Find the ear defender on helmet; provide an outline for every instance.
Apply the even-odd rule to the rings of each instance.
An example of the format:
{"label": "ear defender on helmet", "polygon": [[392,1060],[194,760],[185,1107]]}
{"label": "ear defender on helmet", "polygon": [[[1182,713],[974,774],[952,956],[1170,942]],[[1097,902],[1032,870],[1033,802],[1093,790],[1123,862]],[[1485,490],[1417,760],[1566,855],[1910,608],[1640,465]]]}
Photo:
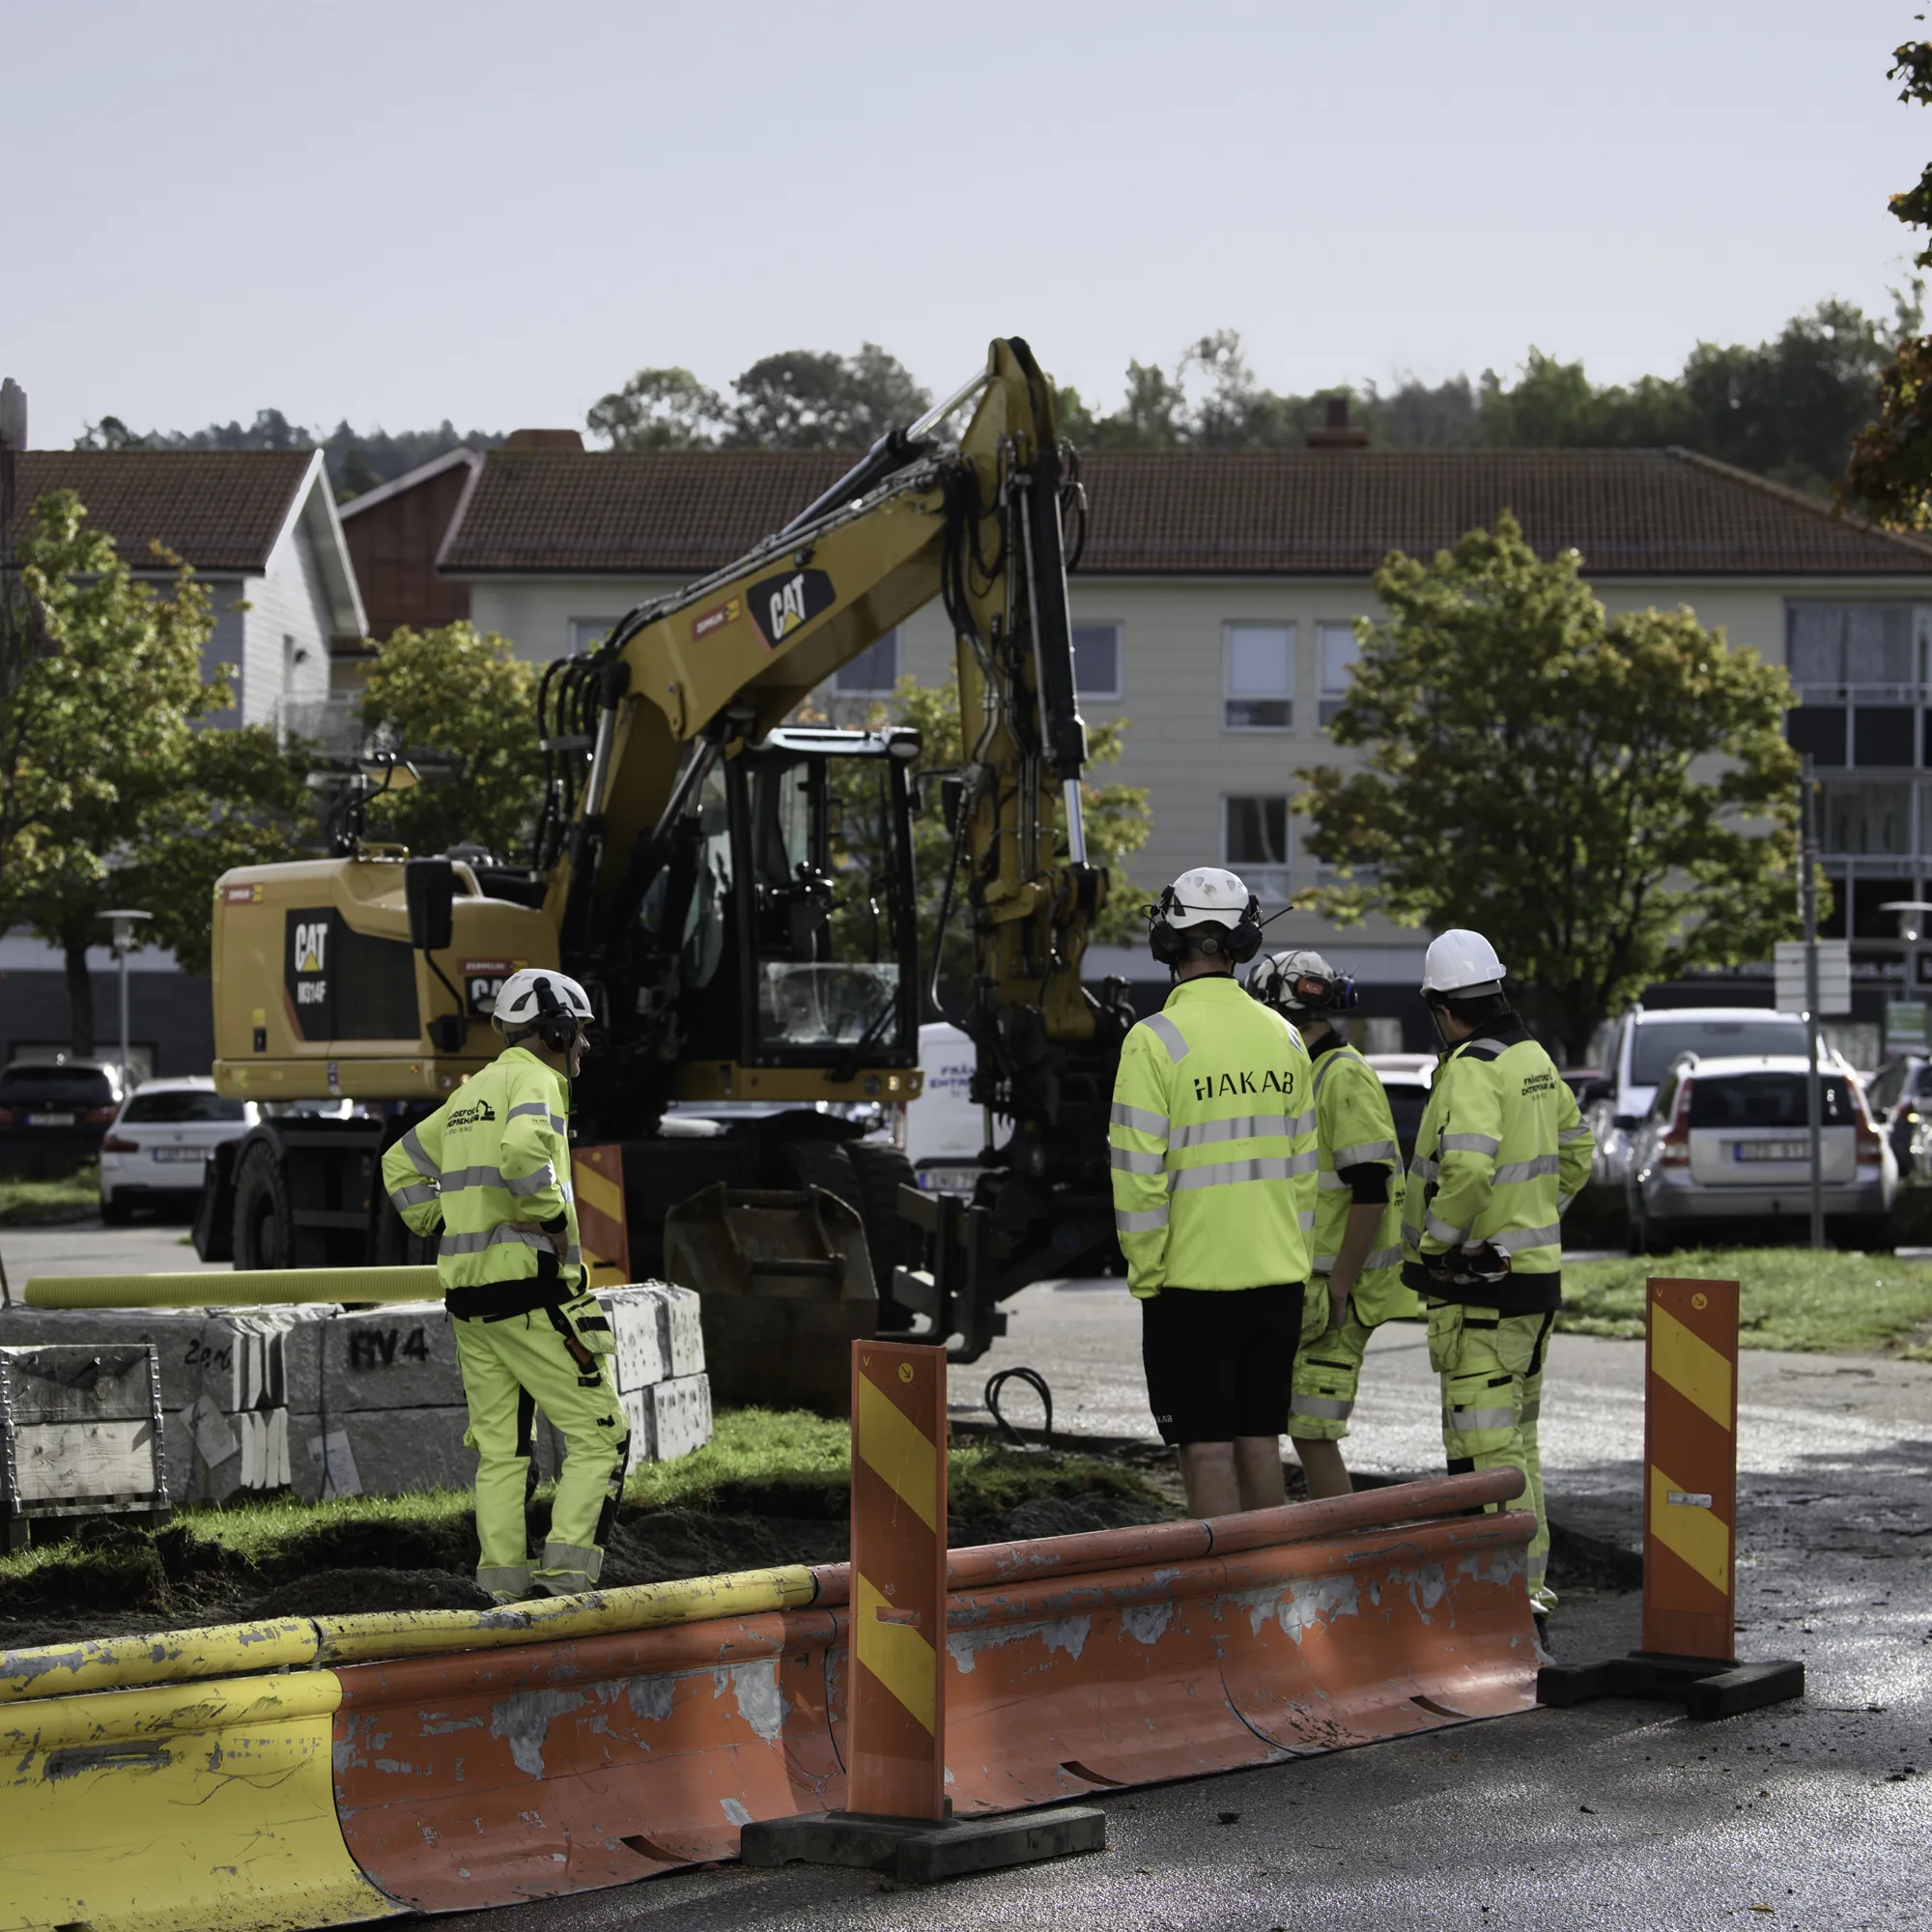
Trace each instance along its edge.
{"label": "ear defender on helmet", "polygon": [[535,996],[539,1007],[535,1025],[538,1037],[547,1049],[559,1053],[567,1050],[576,1038],[580,1025],[579,1017],[554,993],[549,979],[539,977],[535,982]]}
{"label": "ear defender on helmet", "polygon": [[1159,901],[1142,908],[1149,923],[1149,946],[1155,962],[1172,967],[1183,958],[1190,945],[1205,956],[1227,958],[1233,965],[1250,961],[1261,949],[1263,933],[1259,899],[1250,893],[1245,906],[1223,942],[1219,932],[1203,932],[1190,939],[1197,927],[1177,927],[1170,919],[1173,912],[1189,910],[1181,902],[1173,884],[1164,888]]}

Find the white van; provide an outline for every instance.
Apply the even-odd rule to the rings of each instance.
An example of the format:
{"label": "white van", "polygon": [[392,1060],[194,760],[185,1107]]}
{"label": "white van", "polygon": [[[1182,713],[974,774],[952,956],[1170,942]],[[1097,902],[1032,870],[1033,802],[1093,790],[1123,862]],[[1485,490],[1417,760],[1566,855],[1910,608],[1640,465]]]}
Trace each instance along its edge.
{"label": "white van", "polygon": [[[986,1147],[985,1115],[968,1096],[977,1059],[973,1043],[964,1031],[949,1022],[925,1023],[920,1027],[920,1062],[923,1076],[922,1096],[906,1105],[905,1151],[921,1187],[931,1191],[971,1195],[980,1171],[980,1159]],[[995,1122],[996,1145],[1010,1133],[1010,1122]]]}

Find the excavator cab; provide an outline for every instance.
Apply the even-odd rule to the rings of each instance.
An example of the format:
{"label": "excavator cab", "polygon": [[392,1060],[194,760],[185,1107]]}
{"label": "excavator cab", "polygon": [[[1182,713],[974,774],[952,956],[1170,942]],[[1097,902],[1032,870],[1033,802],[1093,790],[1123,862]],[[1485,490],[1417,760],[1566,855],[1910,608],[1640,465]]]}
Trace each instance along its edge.
{"label": "excavator cab", "polygon": [[675,956],[681,1036],[680,1098],[806,1100],[821,1097],[828,1079],[844,1089],[863,1066],[867,1098],[903,1098],[911,1091],[891,1070],[916,1068],[918,1059],[917,932],[909,769],[919,751],[918,733],[900,728],[874,732],[784,727],[712,763],[688,809],[679,860],[655,879],[639,911],[640,938],[660,960]]}

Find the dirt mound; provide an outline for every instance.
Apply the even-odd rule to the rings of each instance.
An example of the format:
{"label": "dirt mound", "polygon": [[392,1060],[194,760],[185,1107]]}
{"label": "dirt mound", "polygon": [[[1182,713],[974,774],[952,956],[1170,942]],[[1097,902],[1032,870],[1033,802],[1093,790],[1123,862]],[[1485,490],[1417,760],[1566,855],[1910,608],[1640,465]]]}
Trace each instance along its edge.
{"label": "dirt mound", "polygon": [[279,1583],[257,1597],[250,1612],[255,1617],[345,1615],[434,1609],[477,1609],[490,1607],[491,1601],[470,1577],[440,1570],[348,1567],[317,1573]]}

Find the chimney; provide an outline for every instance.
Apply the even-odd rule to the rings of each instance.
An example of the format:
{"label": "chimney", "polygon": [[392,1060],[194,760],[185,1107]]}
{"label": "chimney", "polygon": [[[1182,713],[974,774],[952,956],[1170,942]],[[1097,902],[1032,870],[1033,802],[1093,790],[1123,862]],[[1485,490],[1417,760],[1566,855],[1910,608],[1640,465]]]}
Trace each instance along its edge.
{"label": "chimney", "polygon": [[1325,425],[1307,433],[1306,443],[1312,449],[1331,450],[1367,448],[1370,439],[1366,428],[1350,425],[1349,418],[1349,403],[1346,395],[1332,396],[1327,400]]}
{"label": "chimney", "polygon": [[582,452],[584,446],[581,432],[575,429],[520,428],[509,433],[502,446],[507,449]]}

